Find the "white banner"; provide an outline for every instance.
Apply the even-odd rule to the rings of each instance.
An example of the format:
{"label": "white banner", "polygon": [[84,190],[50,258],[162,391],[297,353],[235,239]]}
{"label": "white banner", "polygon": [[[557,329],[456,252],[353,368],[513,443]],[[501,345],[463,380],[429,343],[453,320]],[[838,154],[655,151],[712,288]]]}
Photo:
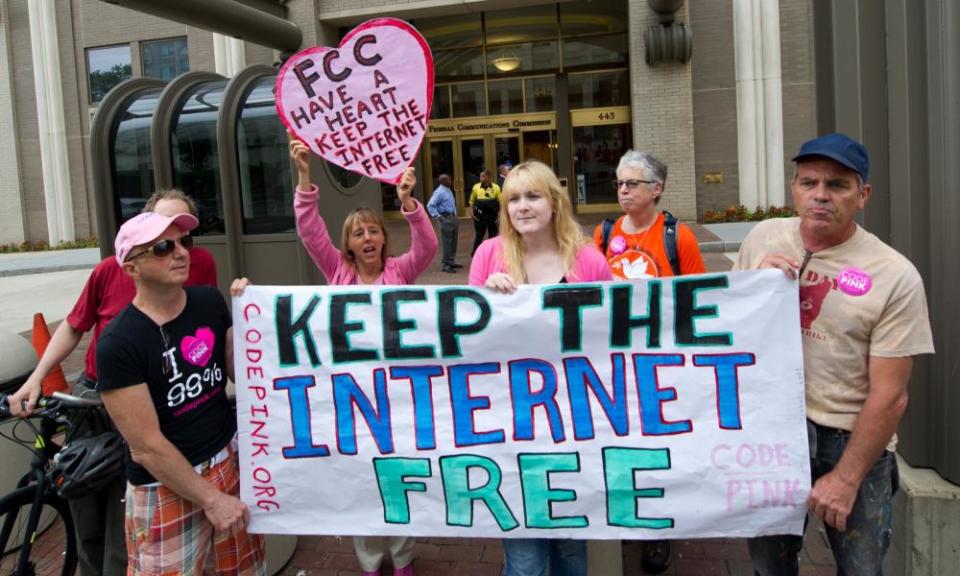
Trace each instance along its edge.
{"label": "white banner", "polygon": [[640,539],[801,534],[810,484],[797,285],[775,270],[631,282],[521,287],[513,296],[465,286],[415,286],[251,287],[233,303],[242,497],[251,509],[253,533]]}

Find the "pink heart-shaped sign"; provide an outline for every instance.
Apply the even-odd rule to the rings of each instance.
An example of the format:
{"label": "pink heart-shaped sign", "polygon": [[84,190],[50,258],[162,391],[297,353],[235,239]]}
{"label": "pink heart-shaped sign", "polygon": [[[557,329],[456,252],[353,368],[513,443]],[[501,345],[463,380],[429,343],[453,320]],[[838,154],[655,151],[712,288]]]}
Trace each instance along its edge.
{"label": "pink heart-shaped sign", "polygon": [[433,94],[433,59],[427,42],[410,24],[394,18],[381,18],[365,22],[347,34],[338,48],[314,47],[299,52],[287,60],[277,76],[275,90],[278,114],[287,129],[322,158],[346,169],[386,183],[396,184],[407,167],[412,164],[426,133]]}
{"label": "pink heart-shaped sign", "polygon": [[206,366],[212,356],[215,342],[215,336],[213,332],[210,328],[205,327],[199,329],[194,336],[185,336],[181,341],[181,356],[188,362],[196,366],[202,367]]}

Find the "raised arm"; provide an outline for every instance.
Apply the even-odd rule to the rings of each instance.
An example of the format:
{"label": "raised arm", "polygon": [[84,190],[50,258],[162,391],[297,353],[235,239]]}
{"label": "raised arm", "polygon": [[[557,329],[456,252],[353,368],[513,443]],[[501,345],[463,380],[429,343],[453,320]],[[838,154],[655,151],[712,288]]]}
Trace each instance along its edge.
{"label": "raised arm", "polygon": [[411,229],[411,246],[409,251],[398,257],[397,264],[408,282],[412,282],[429,267],[437,251],[438,243],[435,231],[422,205],[410,195],[416,183],[416,176],[413,168],[407,168],[397,187],[397,195],[401,202],[402,214],[406,218]]}
{"label": "raised arm", "polygon": [[298,175],[298,183],[295,193],[294,206],[297,232],[305,248],[318,268],[328,280],[332,278],[342,257],[340,251],[331,241],[326,225],[317,208],[319,192],[310,180],[310,149],[298,139],[291,138],[289,146],[291,157]]}

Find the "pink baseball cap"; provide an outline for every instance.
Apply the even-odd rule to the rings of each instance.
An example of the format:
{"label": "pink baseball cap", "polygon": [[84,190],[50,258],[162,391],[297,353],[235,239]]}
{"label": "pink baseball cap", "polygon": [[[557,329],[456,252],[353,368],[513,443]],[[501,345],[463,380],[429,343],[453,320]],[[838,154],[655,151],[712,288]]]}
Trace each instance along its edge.
{"label": "pink baseball cap", "polygon": [[131,251],[134,247],[152,242],[164,233],[171,225],[175,225],[185,232],[192,230],[198,226],[198,219],[189,213],[183,213],[168,217],[155,212],[144,212],[133,217],[123,224],[117,234],[115,241],[115,249],[117,262],[121,265],[125,262]]}

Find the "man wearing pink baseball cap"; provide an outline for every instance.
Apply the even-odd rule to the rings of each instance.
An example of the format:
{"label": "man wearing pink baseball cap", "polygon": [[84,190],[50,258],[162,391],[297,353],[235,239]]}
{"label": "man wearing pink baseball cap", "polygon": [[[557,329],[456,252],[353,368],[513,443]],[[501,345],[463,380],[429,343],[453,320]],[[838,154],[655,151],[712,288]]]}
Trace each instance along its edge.
{"label": "man wearing pink baseball cap", "polygon": [[199,224],[189,213],[168,216],[150,212],[134,217],[122,226],[115,240],[116,260],[136,284],[136,296],[103,331],[97,350],[101,398],[128,446],[126,509],[128,564],[131,574],[204,573],[211,564],[217,573],[264,575],[263,539],[246,531],[249,513],[239,498],[239,476],[236,458],[236,419],[224,390],[228,378],[233,378],[232,318],[220,293],[212,287],[184,287],[190,268],[190,231]]}

